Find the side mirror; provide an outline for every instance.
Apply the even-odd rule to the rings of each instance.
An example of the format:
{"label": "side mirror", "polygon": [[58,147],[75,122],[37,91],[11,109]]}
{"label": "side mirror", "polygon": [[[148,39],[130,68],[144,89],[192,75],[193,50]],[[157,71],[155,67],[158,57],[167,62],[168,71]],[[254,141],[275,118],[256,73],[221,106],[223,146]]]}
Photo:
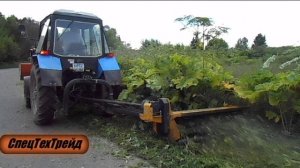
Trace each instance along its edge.
{"label": "side mirror", "polygon": [[25,25],[19,25],[18,29],[21,35],[21,36],[25,36],[26,34],[26,30]]}

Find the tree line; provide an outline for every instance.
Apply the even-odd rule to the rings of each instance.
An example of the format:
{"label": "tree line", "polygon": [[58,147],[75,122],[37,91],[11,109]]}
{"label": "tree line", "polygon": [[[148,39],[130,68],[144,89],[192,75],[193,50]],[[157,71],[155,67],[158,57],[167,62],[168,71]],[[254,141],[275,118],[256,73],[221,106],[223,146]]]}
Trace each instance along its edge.
{"label": "tree line", "polygon": [[[225,50],[229,49],[229,45],[224,39],[220,38],[221,35],[229,32],[230,28],[229,27],[219,26],[215,25],[212,18],[205,17],[201,17],[189,15],[184,15],[186,16],[180,17],[175,19],[176,22],[180,22],[184,26],[180,30],[193,29],[193,36],[189,46],[193,49],[208,50]],[[264,55],[267,47],[266,41],[266,37],[260,33],[255,37],[251,49],[249,46],[247,37],[243,37],[238,39],[234,48],[238,50],[243,51],[250,57],[260,57]],[[163,45],[158,40],[152,39],[147,39],[142,41],[141,49],[149,47],[157,47]]]}
{"label": "tree line", "polygon": [[[37,42],[39,26],[39,22],[27,17],[20,19],[13,15],[6,18],[0,11],[0,62],[9,62],[21,60],[26,60],[28,57],[29,49],[35,47]],[[227,50],[229,47],[228,43],[223,39],[220,36],[230,31],[230,27],[219,26],[215,25],[213,19],[206,17],[201,17],[188,15],[174,19],[176,22],[180,22],[184,26],[179,30],[193,29],[193,37],[189,45],[192,49],[209,50]],[[248,40],[246,37],[239,38],[234,48],[235,49],[245,52],[250,57],[259,57],[264,55],[267,46],[266,41],[266,37],[260,33],[255,38],[251,47],[249,47]],[[123,42],[118,34],[116,29],[106,25],[104,28],[106,33],[108,45],[112,51],[128,49],[131,49],[130,43]],[[140,49],[144,49],[150,47],[157,47],[163,45],[160,41],[153,39],[142,40]],[[27,38],[22,38],[18,30],[20,24],[25,25],[27,33]]]}
{"label": "tree line", "polygon": [[8,17],[5,17],[0,11],[0,62],[11,62],[19,60],[23,60],[27,58],[28,57],[29,49],[34,46],[34,42],[30,39],[26,39],[22,38],[18,30],[18,25],[23,24],[27,27],[28,31],[28,35],[32,37],[33,38],[37,38],[37,33],[39,25],[38,22],[33,20],[34,19],[23,17],[25,18],[19,19],[13,15]]}

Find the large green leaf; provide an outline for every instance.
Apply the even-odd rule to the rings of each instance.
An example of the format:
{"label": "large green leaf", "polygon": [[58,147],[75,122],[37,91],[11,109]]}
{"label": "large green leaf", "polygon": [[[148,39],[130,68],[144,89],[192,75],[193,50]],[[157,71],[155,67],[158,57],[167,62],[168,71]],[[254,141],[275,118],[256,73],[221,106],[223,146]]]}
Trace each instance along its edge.
{"label": "large green leaf", "polygon": [[279,93],[270,92],[268,95],[269,100],[269,104],[273,106],[277,106],[278,105],[285,100],[283,99],[281,94]]}

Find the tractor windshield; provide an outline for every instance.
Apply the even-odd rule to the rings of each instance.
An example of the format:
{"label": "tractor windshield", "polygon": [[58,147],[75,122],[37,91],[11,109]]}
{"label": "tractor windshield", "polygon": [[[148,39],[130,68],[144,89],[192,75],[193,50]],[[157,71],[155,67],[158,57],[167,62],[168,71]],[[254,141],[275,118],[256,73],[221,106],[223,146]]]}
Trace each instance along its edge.
{"label": "tractor windshield", "polygon": [[102,32],[99,24],[95,23],[76,21],[57,19],[55,22],[55,26],[54,49],[54,53],[58,55],[67,56],[98,56],[104,54],[108,49],[107,44],[104,40],[104,44],[105,49],[103,51],[103,44],[101,40]]}

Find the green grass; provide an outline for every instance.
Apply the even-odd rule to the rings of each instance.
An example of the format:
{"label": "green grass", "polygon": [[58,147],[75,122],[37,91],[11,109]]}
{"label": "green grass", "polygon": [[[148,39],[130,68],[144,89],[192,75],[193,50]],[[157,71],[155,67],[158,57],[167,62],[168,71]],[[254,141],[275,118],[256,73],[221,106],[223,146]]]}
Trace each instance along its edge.
{"label": "green grass", "polygon": [[150,125],[142,123],[143,129],[139,129],[136,119],[124,116],[115,116],[111,118],[104,118],[90,114],[78,117],[75,122],[81,123],[91,131],[91,135],[105,137],[118,145],[121,149],[117,151],[111,151],[113,155],[124,159],[129,158],[133,155],[141,158],[145,160],[155,167],[190,167],[235,168],[244,167],[248,168],[261,167],[279,168],[284,167],[295,168],[299,166],[300,162],[300,153],[296,150],[300,147],[296,137],[286,137],[282,135],[278,129],[266,124],[265,121],[260,122],[258,118],[246,117],[242,115],[224,115],[209,117],[190,119],[189,120],[183,119],[179,121],[181,130],[185,138],[182,142],[170,142],[166,138],[158,136],[152,132]]}
{"label": "green grass", "polygon": [[244,75],[255,72],[257,70],[261,69],[263,64],[261,60],[262,59],[254,59],[252,60],[247,60],[247,63],[237,63],[229,65],[224,65],[224,68],[225,70],[230,72],[234,77],[239,78],[243,76]]}
{"label": "green grass", "polygon": [[164,138],[156,135],[149,129],[141,130],[134,129],[133,127],[135,124],[135,119],[128,117],[120,116],[116,116],[112,118],[101,118],[90,115],[80,120],[80,123],[83,124],[91,130],[93,135],[105,137],[115,143],[123,149],[117,151],[113,151],[111,154],[118,157],[127,158],[133,155],[137,156],[145,160],[155,167],[219,167],[223,165],[232,165],[224,160],[215,158],[212,156],[208,156],[202,155],[189,149],[185,144],[182,144],[171,142]]}

